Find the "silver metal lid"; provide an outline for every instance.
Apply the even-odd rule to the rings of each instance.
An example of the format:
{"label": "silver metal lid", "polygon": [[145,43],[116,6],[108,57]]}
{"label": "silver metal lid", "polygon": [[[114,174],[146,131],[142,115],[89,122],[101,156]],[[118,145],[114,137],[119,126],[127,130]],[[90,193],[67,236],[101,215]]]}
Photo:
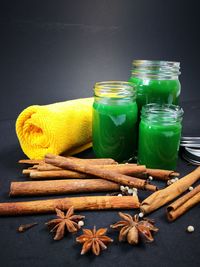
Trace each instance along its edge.
{"label": "silver metal lid", "polygon": [[180,144],[181,148],[181,154],[184,159],[194,165],[200,165],[200,137],[182,137],[181,140]]}

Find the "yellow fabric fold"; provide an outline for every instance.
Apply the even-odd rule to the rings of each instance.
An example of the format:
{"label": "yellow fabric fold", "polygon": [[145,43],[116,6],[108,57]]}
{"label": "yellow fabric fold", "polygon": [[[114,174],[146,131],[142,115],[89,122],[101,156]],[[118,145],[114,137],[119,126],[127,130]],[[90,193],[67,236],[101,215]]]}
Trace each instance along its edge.
{"label": "yellow fabric fold", "polygon": [[43,106],[35,105],[29,107],[22,111],[18,117],[16,123],[16,132],[23,152],[31,159],[39,159],[43,158],[45,154],[49,153],[58,154],[64,153],[67,155],[72,155],[80,152],[92,146],[92,110],[93,98],[84,98],[82,99],[77,99]]}

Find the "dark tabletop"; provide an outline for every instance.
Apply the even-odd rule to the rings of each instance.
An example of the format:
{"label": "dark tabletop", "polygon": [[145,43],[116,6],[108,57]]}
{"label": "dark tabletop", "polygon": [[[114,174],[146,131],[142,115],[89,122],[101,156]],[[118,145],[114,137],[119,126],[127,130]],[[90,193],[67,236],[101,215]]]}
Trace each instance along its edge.
{"label": "dark tabletop", "polygon": [[[159,59],[180,61],[182,70],[181,81],[182,86],[181,103],[185,112],[183,124],[183,134],[199,136],[200,131],[199,54],[199,18],[197,1],[188,2],[180,1],[131,0],[83,1],[1,1],[0,15],[0,68],[1,72],[0,87],[0,202],[28,200],[34,198],[9,198],[8,194],[11,181],[22,181],[26,179],[21,175],[22,166],[17,165],[18,160],[25,157],[20,148],[15,132],[15,121],[19,113],[26,107],[32,104],[44,104],[82,97],[92,96],[92,87],[95,81],[108,80],[127,80],[130,74],[131,63],[132,59]],[[75,236],[69,234],[61,241],[54,241],[44,224],[54,215],[39,215],[15,217],[0,217],[0,267],[18,267],[85,266],[137,266],[174,267],[199,266],[200,256],[200,206],[198,205],[174,222],[170,223],[166,220],[165,207],[149,215],[156,220],[156,225],[160,230],[155,236],[155,242],[132,247],[126,243],[117,243],[117,233],[109,230],[109,236],[116,240],[98,257],[90,255],[80,256],[81,245],[75,244]],[[119,219],[117,211],[106,211],[96,212],[79,212],[86,216],[85,226],[89,228],[95,226],[100,227],[107,227]],[[184,161],[180,157],[177,169],[183,176],[195,168]],[[18,225],[37,221],[39,225],[22,234],[15,232]],[[88,150],[77,156],[86,158],[93,157],[92,151]],[[193,225],[196,229],[192,234],[187,233],[186,229],[188,225]],[[149,193],[138,193],[141,200]],[[160,182],[160,187],[165,185]]]}

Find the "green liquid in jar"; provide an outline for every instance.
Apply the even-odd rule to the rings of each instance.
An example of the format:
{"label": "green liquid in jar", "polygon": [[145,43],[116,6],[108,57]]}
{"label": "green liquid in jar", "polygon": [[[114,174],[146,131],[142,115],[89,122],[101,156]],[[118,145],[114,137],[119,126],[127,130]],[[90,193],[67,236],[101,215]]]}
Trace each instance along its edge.
{"label": "green liquid in jar", "polygon": [[163,125],[158,122],[154,123],[145,120],[141,120],[139,128],[139,143],[138,160],[139,164],[145,164],[149,168],[154,168],[175,170],[178,157],[179,144],[181,135],[181,131],[182,127],[180,122],[176,122],[175,124],[167,124]]}
{"label": "green liquid in jar", "polygon": [[109,157],[114,159],[120,162],[127,160],[133,156],[137,146],[137,117],[138,112],[137,105],[135,101],[130,101],[114,99],[104,98],[103,100],[95,101],[93,105],[93,123],[92,127],[93,135],[93,149],[97,157]]}
{"label": "green liquid in jar", "polygon": [[135,77],[131,77],[129,80],[135,87],[137,92],[137,96],[136,100],[138,105],[138,109],[141,110],[142,106],[147,104],[150,103],[167,104],[171,104],[178,105],[181,87],[179,80],[167,80],[151,79],[147,78],[143,79]]}

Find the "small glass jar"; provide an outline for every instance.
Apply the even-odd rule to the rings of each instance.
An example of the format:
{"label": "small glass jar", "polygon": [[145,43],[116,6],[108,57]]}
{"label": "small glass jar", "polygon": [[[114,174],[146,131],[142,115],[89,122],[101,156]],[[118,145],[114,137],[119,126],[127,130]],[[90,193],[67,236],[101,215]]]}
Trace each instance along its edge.
{"label": "small glass jar", "polygon": [[133,156],[136,150],[137,146],[137,135],[138,129],[137,124],[138,110],[136,102],[136,94],[133,85],[127,82],[119,81],[107,81],[96,83],[94,87],[94,95],[95,93],[93,108],[93,120],[92,127],[93,145],[93,149],[97,157],[109,157],[114,159],[120,162],[127,160]]}
{"label": "small glass jar", "polygon": [[180,62],[161,61],[141,60],[133,60],[132,67],[131,76],[128,82],[132,82],[136,88],[137,92],[137,102],[139,110],[141,110],[142,106],[149,103],[155,103],[164,104],[162,103],[178,105],[179,101],[179,98],[181,90],[181,85],[179,81],[180,69]]}
{"label": "small glass jar", "polygon": [[138,160],[139,164],[144,164],[149,168],[153,168],[174,170],[176,167],[182,127],[181,123],[183,114],[183,110],[179,106],[166,104],[162,105],[156,104],[148,104],[143,106],[141,114],[141,119],[139,127],[139,139],[138,156]]}

